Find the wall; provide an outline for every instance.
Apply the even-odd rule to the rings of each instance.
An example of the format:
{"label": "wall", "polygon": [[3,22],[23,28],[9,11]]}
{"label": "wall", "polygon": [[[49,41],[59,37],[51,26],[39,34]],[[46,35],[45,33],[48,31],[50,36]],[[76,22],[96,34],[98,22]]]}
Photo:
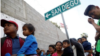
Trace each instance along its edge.
{"label": "wall", "polygon": [[1,0],[1,13],[3,13],[10,16],[10,17],[14,17],[13,18],[26,23],[31,23],[35,26],[36,30],[35,34],[36,40],[37,38],[39,48],[42,49],[47,50],[49,45],[51,44],[55,44],[56,42],[60,40],[61,41],[67,38],[66,37],[66,36],[63,32],[50,22],[49,21],[45,21],[44,17],[41,15],[40,14],[39,12],[38,12],[24,1],[22,0]]}

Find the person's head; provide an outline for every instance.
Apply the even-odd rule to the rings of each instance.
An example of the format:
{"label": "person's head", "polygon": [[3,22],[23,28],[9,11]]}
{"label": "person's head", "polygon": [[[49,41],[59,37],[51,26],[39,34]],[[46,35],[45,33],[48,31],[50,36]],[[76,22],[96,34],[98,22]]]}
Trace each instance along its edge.
{"label": "person's head", "polygon": [[55,47],[56,51],[58,51],[62,50],[62,47],[63,45],[61,41],[57,41],[59,42],[56,42]]}
{"label": "person's head", "polygon": [[38,52],[36,53],[40,53],[40,49],[38,47],[36,51]]}
{"label": "person's head", "polygon": [[51,53],[49,52],[51,51],[47,50],[47,55]]}
{"label": "person's head", "polygon": [[78,38],[78,43],[82,43],[82,38]]}
{"label": "person's head", "polygon": [[49,45],[49,50],[52,55],[55,51],[55,45]]}
{"label": "person's head", "polygon": [[63,48],[66,48],[70,46],[70,44],[69,40],[64,40],[63,43]]}
{"label": "person's head", "polygon": [[84,13],[84,15],[91,17],[94,19],[100,19],[100,8],[97,6],[93,5],[89,5],[86,9]]}
{"label": "person's head", "polygon": [[71,38],[69,39],[72,47],[74,45],[76,44],[74,43],[78,41],[74,38]]}
{"label": "person's head", "polygon": [[19,25],[15,22],[10,20],[9,21],[2,19],[1,21],[1,25],[4,29],[4,33],[8,35],[9,35],[13,33],[13,34],[17,34],[18,26]]}
{"label": "person's head", "polygon": [[34,35],[35,29],[33,25],[31,24],[25,24],[23,27],[23,35],[27,36],[32,34],[33,35]]}
{"label": "person's head", "polygon": [[83,36],[82,38],[82,42],[87,41],[87,37]]}

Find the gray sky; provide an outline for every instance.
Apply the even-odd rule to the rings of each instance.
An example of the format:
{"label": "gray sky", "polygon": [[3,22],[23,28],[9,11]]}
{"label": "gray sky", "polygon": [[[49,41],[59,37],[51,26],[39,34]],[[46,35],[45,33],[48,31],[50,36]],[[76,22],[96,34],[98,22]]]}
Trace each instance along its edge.
{"label": "gray sky", "polygon": [[[91,42],[92,46],[93,45],[95,44],[94,35],[95,37],[95,32],[96,32],[94,28],[91,24],[89,24],[87,20],[89,18],[86,16],[84,16],[84,10],[85,10],[87,6],[91,4],[96,5],[100,7],[100,0],[80,0],[81,4],[63,13],[64,15],[65,21],[68,28],[69,37],[72,38],[76,38],[76,39],[80,37],[80,34],[85,33],[89,34],[88,35],[88,41]],[[44,12],[45,13],[54,8],[68,1],[69,0],[24,0],[37,11],[42,15],[44,16]],[[61,14],[60,14],[56,16],[51,18],[50,21],[56,22],[59,26],[61,24],[59,23],[63,23],[62,22]],[[61,29],[65,34],[65,31],[62,27]],[[97,23],[97,20],[94,21]]]}

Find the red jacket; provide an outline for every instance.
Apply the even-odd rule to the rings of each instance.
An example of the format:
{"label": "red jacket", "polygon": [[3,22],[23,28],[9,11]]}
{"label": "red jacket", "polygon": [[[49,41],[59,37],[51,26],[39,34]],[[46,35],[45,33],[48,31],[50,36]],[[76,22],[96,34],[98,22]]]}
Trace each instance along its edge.
{"label": "red jacket", "polygon": [[[5,56],[6,53],[10,53],[12,56],[12,42],[11,38],[9,38],[7,37],[4,42],[3,46],[1,48],[1,56]],[[24,42],[24,40],[22,40],[19,36],[20,47],[22,47],[22,46]],[[9,43],[8,44],[8,42],[9,42]],[[10,44],[10,45],[9,46],[9,44]]]}

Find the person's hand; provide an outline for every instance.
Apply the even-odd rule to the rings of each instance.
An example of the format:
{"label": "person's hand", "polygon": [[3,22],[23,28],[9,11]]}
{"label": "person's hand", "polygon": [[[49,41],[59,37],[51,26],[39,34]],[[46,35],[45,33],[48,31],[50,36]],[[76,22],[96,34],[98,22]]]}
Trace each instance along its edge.
{"label": "person's hand", "polygon": [[42,51],[45,56],[45,51],[43,49]]}
{"label": "person's hand", "polygon": [[90,18],[88,18],[88,22],[91,24],[94,23],[94,19]]}
{"label": "person's hand", "polygon": [[89,56],[91,56],[90,52],[88,55]]}

